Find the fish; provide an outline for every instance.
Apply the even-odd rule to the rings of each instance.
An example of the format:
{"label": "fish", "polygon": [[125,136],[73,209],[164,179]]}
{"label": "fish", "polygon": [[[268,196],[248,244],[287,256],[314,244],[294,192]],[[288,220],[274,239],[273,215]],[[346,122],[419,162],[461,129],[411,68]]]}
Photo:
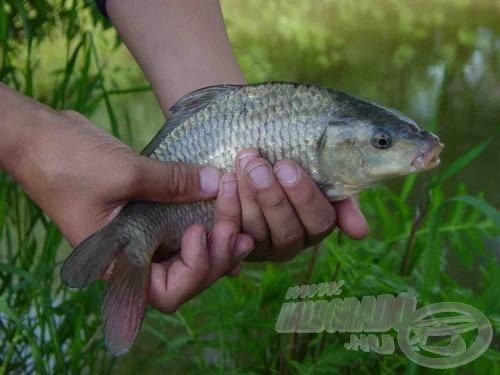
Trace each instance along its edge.
{"label": "fish", "polygon": [[[439,156],[443,146],[436,135],[420,129],[413,120],[398,111],[346,93],[312,84],[284,82],[268,82],[250,85],[235,85],[223,84],[199,89],[184,96],[176,102],[166,123],[141,153],[156,160],[213,165],[223,173],[232,171],[236,153],[243,148],[255,148],[272,163],[284,158],[292,159],[304,168],[324,194],[333,202],[352,196],[384,180],[437,167],[440,162]],[[174,252],[179,250],[181,237],[186,228],[193,224],[201,224],[208,230],[212,227],[215,205],[213,201],[177,204],[136,201],[128,203],[112,221],[87,238],[73,250],[60,269],[61,280],[69,287],[82,288],[106,275],[108,280],[103,296],[101,312],[105,344],[111,354],[122,355],[130,349],[140,329],[147,307],[152,256],[160,245]]]}

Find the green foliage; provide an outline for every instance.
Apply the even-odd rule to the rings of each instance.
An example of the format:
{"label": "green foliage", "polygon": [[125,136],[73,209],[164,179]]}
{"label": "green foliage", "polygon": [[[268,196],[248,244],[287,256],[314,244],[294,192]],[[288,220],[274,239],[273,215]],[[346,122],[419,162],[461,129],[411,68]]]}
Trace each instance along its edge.
{"label": "green foliage", "polygon": [[[416,373],[427,372],[398,352],[389,356],[344,350],[347,334],[277,334],[274,326],[289,286],[345,279],[341,297],[411,292],[417,296],[420,306],[443,301],[468,303],[486,313],[497,333],[500,328],[500,278],[498,253],[499,213],[485,196],[459,182],[469,169],[488,164],[487,154],[499,137],[489,134],[467,146],[469,151],[446,161],[430,181],[428,175],[407,177],[400,186],[376,188],[361,195],[361,205],[372,227],[372,234],[363,241],[352,241],[334,232],[326,241],[287,264],[246,264],[240,277],[223,280],[170,316],[150,310],[141,334],[131,353],[115,362],[106,354],[101,338],[99,313],[100,285],[80,291],[68,290],[59,282],[58,267],[69,250],[55,226],[6,174],[0,174],[0,373],[162,373],[166,371],[198,373]],[[489,1],[447,0],[415,2],[390,0],[370,1],[304,1],[247,1],[223,1],[223,5],[235,51],[250,81],[277,79],[311,81],[364,93],[368,96],[389,98],[390,104],[397,105],[399,99],[417,86],[402,87],[403,77],[417,68],[415,62],[429,52],[426,46],[440,32],[443,41],[426,62],[425,67],[443,58],[448,68],[439,85],[428,119],[438,132],[445,131],[443,114],[450,104],[450,87],[456,87],[457,58],[472,51],[477,39],[476,26],[493,27],[498,20]],[[153,133],[153,128],[141,127],[149,111],[157,111],[153,123],[160,127],[161,116],[137,67],[130,67],[130,58],[102,20],[86,2],[58,0],[23,1],[9,0],[0,4],[0,80],[58,109],[75,108],[129,143],[144,143]],[[500,373],[500,352],[494,344],[485,354],[462,370],[468,373]],[[386,78],[393,73],[397,78],[392,82]]]}
{"label": "green foliage", "polygon": [[[409,291],[417,296],[419,308],[432,303],[444,301],[468,303],[483,311],[499,329],[498,262],[495,253],[485,245],[485,240],[498,233],[498,212],[481,198],[468,196],[464,186],[460,186],[452,198],[446,197],[440,186],[435,186],[420,196],[427,206],[419,212],[412,203],[402,200],[398,192],[381,187],[363,194],[361,203],[372,225],[372,235],[363,241],[353,241],[334,233],[317,249],[310,250],[284,266],[272,264],[263,266],[247,265],[241,276],[236,279],[225,279],[185,306],[173,316],[165,316],[155,311],[150,311],[137,347],[133,348],[131,357],[120,360],[118,369],[132,367],[134,372],[160,373],[174,365],[181,372],[213,371],[236,373],[259,372],[274,373],[401,373],[413,369],[413,364],[402,354],[397,352],[387,357],[372,353],[346,351],[342,345],[349,341],[349,334],[276,334],[274,328],[287,290],[290,286],[344,280],[341,297],[362,297],[366,295],[397,294]],[[499,352],[491,348],[479,359],[465,367],[465,371],[473,373],[491,373],[491,365],[498,372]],[[451,268],[465,268],[478,279],[471,285]],[[405,251],[410,258],[408,269],[402,267]],[[450,264],[453,257],[457,257],[458,265]],[[415,240],[409,244],[415,226]]]}

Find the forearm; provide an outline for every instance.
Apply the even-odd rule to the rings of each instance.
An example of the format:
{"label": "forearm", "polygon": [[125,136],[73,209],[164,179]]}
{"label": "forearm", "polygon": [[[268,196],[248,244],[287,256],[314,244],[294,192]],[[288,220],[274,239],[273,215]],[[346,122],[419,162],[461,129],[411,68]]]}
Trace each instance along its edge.
{"label": "forearm", "polygon": [[46,130],[49,125],[51,116],[55,116],[56,112],[48,107],[11,89],[0,82],[0,170],[4,170],[13,176],[18,182],[22,182],[25,178],[25,172],[31,150],[33,146]]}
{"label": "forearm", "polygon": [[169,109],[182,95],[202,87],[223,83],[244,84],[244,78],[232,52],[223,21],[218,0],[150,0],[141,2],[134,0],[107,0],[107,12],[112,22],[121,37],[141,66],[152,86],[163,112],[167,115]]}

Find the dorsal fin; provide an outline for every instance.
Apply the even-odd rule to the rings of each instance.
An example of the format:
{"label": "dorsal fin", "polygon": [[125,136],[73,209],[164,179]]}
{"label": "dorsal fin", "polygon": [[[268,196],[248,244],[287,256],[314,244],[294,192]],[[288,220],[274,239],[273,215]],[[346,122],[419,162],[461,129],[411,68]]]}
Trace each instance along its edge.
{"label": "dorsal fin", "polygon": [[179,126],[183,123],[183,121],[197,112],[203,109],[210,104],[218,101],[225,97],[228,92],[244,85],[236,85],[224,84],[222,85],[218,85],[206,87],[187,94],[180,98],[170,109],[171,115],[165,124],[144,149],[141,154],[148,156],[152,154],[162,141]]}

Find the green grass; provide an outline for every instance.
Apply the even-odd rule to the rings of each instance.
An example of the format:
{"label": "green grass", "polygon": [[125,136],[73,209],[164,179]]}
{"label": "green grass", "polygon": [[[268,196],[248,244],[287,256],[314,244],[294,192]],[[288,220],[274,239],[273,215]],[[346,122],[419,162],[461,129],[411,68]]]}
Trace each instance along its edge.
{"label": "green grass", "polygon": [[[500,328],[500,280],[498,246],[500,219],[498,211],[481,193],[470,191],[466,184],[457,182],[468,168],[478,168],[498,137],[494,133],[454,160],[448,160],[434,173],[408,177],[398,186],[376,188],[361,195],[361,204],[372,228],[372,234],[364,241],[354,241],[335,233],[315,249],[308,250],[287,265],[265,264],[246,264],[240,277],[224,279],[172,315],[164,315],[149,309],[140,337],[129,355],[114,361],[105,352],[100,331],[100,284],[81,291],[70,290],[60,284],[58,269],[69,248],[54,225],[5,173],[0,174],[0,373],[163,373],[167,370],[178,373],[361,373],[414,373],[432,372],[414,364],[399,352],[389,356],[344,350],[343,344],[348,341],[348,334],[277,334],[274,329],[288,286],[345,279],[342,297],[414,292],[420,307],[437,302],[462,302],[476,307],[488,316],[497,334]],[[135,102],[139,109],[149,89],[136,70],[127,68],[120,61],[125,52],[95,15],[75,1],[48,1],[26,2],[11,0],[0,6],[0,80],[56,108],[73,108],[94,119],[123,140],[136,146],[143,144],[161,122],[159,110],[150,116],[150,128],[133,128],[146,111],[136,113],[123,110],[123,102]],[[238,55],[251,81],[277,78],[318,80],[326,65],[324,59],[315,59],[327,49],[329,41],[320,33],[321,44],[307,50],[308,43],[319,33],[318,29],[287,23],[286,17],[281,23],[304,38],[299,55],[307,60],[298,60],[287,71],[284,61],[290,66],[291,56],[284,45],[282,55],[268,55],[263,48],[263,27],[244,52],[236,42]],[[496,342],[478,359],[459,370],[445,370],[449,373],[500,374],[500,348]],[[231,35],[244,40],[249,23],[237,30],[233,20],[239,8],[246,9],[242,2],[228,7]],[[50,43],[57,45],[57,63],[46,54],[40,55],[35,51],[47,51]],[[269,43],[277,51],[279,38],[274,36]],[[433,126],[442,113],[438,104]],[[335,64],[336,58],[329,56],[327,64]],[[403,53],[399,51],[398,60],[403,65]],[[349,14],[356,11],[348,7],[343,10]],[[104,52],[114,51],[111,56],[104,58]],[[267,14],[262,22],[272,22]],[[306,5],[296,11],[307,12]],[[331,42],[344,47],[346,42]],[[247,6],[259,6],[258,1]]]}

